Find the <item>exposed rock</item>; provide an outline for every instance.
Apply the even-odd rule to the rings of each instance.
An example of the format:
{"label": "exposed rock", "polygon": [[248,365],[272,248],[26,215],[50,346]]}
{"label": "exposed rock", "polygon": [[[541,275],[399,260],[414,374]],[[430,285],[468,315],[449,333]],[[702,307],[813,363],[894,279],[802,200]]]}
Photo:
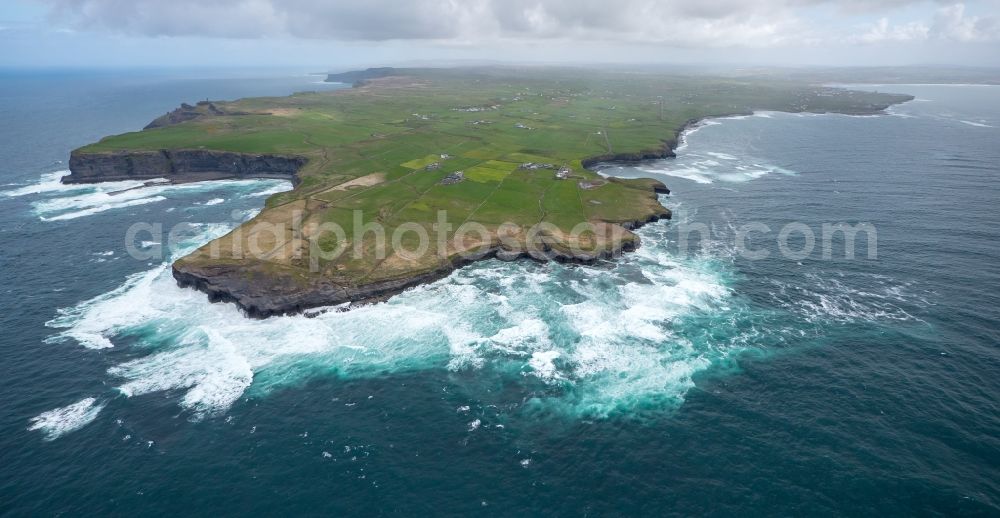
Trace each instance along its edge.
{"label": "exposed rock", "polygon": [[202,101],[193,106],[183,102],[180,107],[166,114],[155,119],[142,129],[148,130],[173,125],[207,116],[238,115],[243,115],[247,113],[243,112],[235,112],[227,111],[218,107],[214,102],[208,101]]}
{"label": "exposed rock", "polygon": [[63,183],[89,183],[112,181],[163,178],[176,182],[184,182],[233,178],[282,178],[297,181],[296,173],[306,162],[306,158],[293,156],[250,154],[203,150],[162,150],[158,151],[129,151],[102,153],[82,153],[76,150],[72,153],[69,162],[71,174],[62,178]]}
{"label": "exposed rock", "polygon": [[245,264],[236,265],[222,264],[207,266],[194,266],[178,260],[173,266],[172,272],[180,287],[192,287],[207,294],[211,302],[233,302],[250,318],[263,318],[286,314],[296,314],[312,308],[349,303],[375,302],[414,286],[435,281],[448,275],[458,266],[445,266],[439,269],[404,278],[381,281],[359,286],[323,277],[312,278],[304,286],[301,279],[292,274],[283,275],[273,271],[256,271],[252,266]]}
{"label": "exposed rock", "polygon": [[[410,288],[444,278],[456,269],[480,259],[494,257],[507,262],[525,258],[538,261],[554,261],[564,263],[589,264],[636,250],[639,243],[638,236],[631,239],[623,239],[618,248],[596,252],[569,252],[543,245],[537,251],[511,250],[498,245],[477,256],[458,258],[442,264],[437,268],[398,278],[358,284],[341,279],[322,276],[303,277],[292,271],[275,270],[274,265],[244,262],[237,264],[220,262],[209,265],[198,264],[181,259],[173,264],[172,273],[179,286],[193,288],[206,293],[212,302],[233,302],[250,318],[261,318],[289,314],[299,314],[315,308],[347,304],[347,308],[383,301]],[[632,230],[652,222],[671,217],[670,210],[661,211],[645,220],[620,223],[622,227]]]}
{"label": "exposed rock", "polygon": [[495,253],[495,257],[499,260],[508,262],[516,260],[526,255],[523,251],[519,250],[511,250],[503,248],[499,248]]}

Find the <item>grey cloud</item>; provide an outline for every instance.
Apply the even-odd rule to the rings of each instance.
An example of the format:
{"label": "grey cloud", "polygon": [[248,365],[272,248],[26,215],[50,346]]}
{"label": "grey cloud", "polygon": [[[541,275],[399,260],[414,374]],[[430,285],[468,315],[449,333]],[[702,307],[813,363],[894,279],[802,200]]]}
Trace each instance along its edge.
{"label": "grey cloud", "polygon": [[431,39],[445,39],[458,36],[460,28],[455,22],[469,11],[470,4],[464,7],[449,0],[398,1],[394,0],[367,0],[363,2],[319,2],[311,0],[286,0],[275,4],[287,22],[284,28],[289,34],[313,38],[330,38],[350,40]]}
{"label": "grey cloud", "polygon": [[891,23],[887,17],[883,17],[869,27],[866,32],[849,36],[848,41],[860,43],[875,43],[938,40],[964,43],[973,42],[988,42],[1000,40],[1000,22],[994,15],[980,16],[966,14],[965,4],[950,4],[937,9],[931,21],[918,20],[901,23]]}
{"label": "grey cloud", "polygon": [[930,30],[931,34],[944,38],[962,42],[977,41],[987,41],[1000,38],[1000,24],[995,16],[980,17],[967,15],[963,4],[957,4],[939,9]]}
{"label": "grey cloud", "polygon": [[[363,1],[277,0],[37,0],[52,6],[52,18],[77,30],[90,30],[148,36],[195,36],[233,38],[291,37],[353,41],[424,40],[464,43],[474,43],[507,38],[582,38],[669,44],[679,46],[765,46],[813,41],[823,32],[798,16],[802,8],[823,6],[850,13],[888,11],[908,4],[927,3],[916,0],[759,0],[505,0],[367,0]],[[957,16],[939,15],[939,20],[926,22],[957,38],[978,39],[993,21],[989,18],[972,18],[959,12]]]}
{"label": "grey cloud", "polygon": [[45,0],[52,8],[51,16],[55,21],[67,23],[74,29],[152,36],[185,36],[238,37],[270,36],[282,33],[281,17],[270,1],[240,0],[218,0],[211,2],[187,0],[152,1],[148,0]]}

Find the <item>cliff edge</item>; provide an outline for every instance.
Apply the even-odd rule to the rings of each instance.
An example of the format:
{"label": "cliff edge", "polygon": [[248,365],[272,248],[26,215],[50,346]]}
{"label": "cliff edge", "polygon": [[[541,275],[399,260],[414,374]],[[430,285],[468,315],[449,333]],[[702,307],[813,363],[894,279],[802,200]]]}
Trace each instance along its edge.
{"label": "cliff edge", "polygon": [[261,154],[250,154],[205,150],[165,150],[154,151],[82,152],[78,150],[71,153],[69,162],[70,174],[62,178],[62,183],[91,183],[109,181],[152,179],[166,179],[176,183],[223,179],[274,178],[287,179],[297,184],[297,173],[308,161],[303,157]]}

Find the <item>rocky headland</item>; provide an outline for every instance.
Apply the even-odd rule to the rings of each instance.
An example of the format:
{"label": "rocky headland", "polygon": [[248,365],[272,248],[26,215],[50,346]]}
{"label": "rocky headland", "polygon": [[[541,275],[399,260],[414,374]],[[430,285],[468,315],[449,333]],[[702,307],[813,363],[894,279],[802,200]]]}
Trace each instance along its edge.
{"label": "rocky headland", "polygon": [[[405,78],[398,69],[383,68],[329,75],[328,80],[354,83],[356,88],[324,93],[305,93],[286,97],[184,105],[150,123],[144,131],[109,138],[72,152],[66,183],[162,179],[179,182],[241,178],[282,178],[292,180],[295,189],[272,197],[257,218],[173,263],[172,273],[179,285],[201,290],[213,301],[234,302],[247,316],[258,318],[381,301],[408,288],[440,279],[469,262],[490,258],[589,263],[616,257],[640,246],[634,229],[672,216],[657,197],[670,191],[658,180],[605,178],[593,172],[603,165],[673,157],[684,130],[709,117],[752,113],[753,109],[871,114],[911,97],[789,84],[714,82],[703,79],[634,76],[623,82],[615,73],[597,77],[572,71],[450,71],[407,69]],[[413,260],[391,250],[388,257],[337,257],[313,261],[312,252],[330,243],[318,228],[332,223],[348,229],[352,212],[393,230],[412,223],[429,229],[442,209],[486,229],[476,240],[452,240],[446,250]],[[266,238],[267,253],[254,257],[231,253],[261,241],[253,226],[262,223],[291,231],[290,239]],[[336,244],[370,252],[374,245],[365,231]],[[584,237],[569,232],[580,223],[588,223],[594,231]],[[540,222],[550,225],[543,232],[531,233]]]}

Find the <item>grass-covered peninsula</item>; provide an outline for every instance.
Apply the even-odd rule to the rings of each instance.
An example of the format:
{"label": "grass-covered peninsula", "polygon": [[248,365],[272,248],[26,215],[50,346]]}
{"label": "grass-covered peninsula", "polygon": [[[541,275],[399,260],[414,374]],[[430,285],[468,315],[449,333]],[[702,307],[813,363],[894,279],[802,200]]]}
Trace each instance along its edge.
{"label": "grass-covered peninsula", "polygon": [[377,300],[413,285],[441,277],[467,261],[487,256],[593,261],[639,245],[632,228],[670,215],[656,197],[667,189],[657,181],[604,178],[590,169],[600,162],[670,157],[685,126],[707,117],[767,110],[871,114],[910,97],[812,86],[804,83],[555,69],[377,69],[329,77],[354,86],[340,91],[186,105],[154,121],[142,131],[109,137],[72,152],[70,181],[83,182],[130,178],[161,178],[184,181],[237,177],[290,177],[296,187],[267,200],[265,209],[250,222],[174,263],[174,274],[180,283],[206,291],[213,299],[236,302],[251,316],[266,316],[333,304]]}

